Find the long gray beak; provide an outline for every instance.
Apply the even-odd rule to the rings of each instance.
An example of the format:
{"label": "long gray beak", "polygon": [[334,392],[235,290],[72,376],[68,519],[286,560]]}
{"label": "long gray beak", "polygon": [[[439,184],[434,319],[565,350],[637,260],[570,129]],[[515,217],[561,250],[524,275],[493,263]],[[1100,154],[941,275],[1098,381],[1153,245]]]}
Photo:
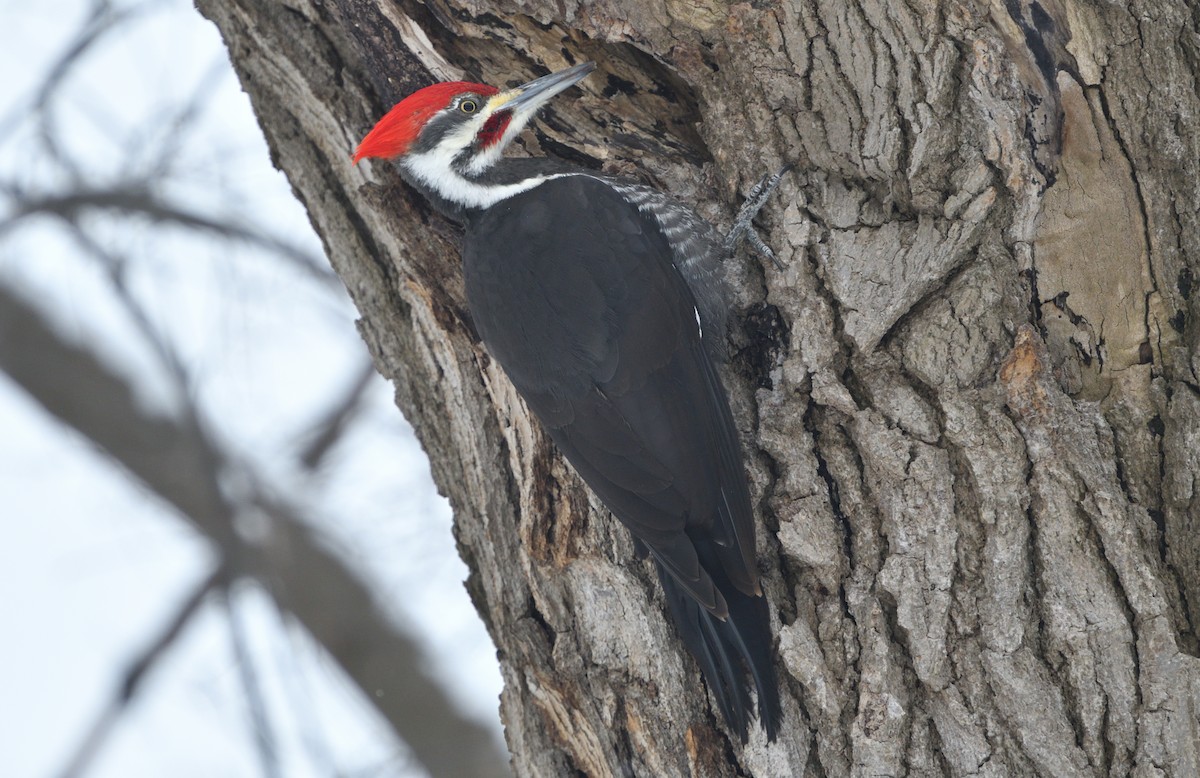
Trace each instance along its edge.
{"label": "long gray beak", "polygon": [[515,96],[501,106],[505,110],[513,111],[534,110],[546,101],[580,81],[596,68],[595,62],[586,62],[542,77],[510,90]]}

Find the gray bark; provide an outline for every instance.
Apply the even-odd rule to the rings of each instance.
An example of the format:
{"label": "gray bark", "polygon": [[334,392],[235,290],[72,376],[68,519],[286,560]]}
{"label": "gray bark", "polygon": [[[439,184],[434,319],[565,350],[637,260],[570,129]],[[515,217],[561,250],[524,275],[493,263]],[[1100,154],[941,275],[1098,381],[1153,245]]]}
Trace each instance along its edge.
{"label": "gray bark", "polygon": [[[222,32],[280,167],[287,173],[360,310],[362,335],[429,453],[436,481],[452,503],[472,596],[497,644],[506,685],[500,709],[518,775],[666,775],[1199,775],[1200,593],[1200,348],[1200,195],[1200,16],[1181,0],[1102,4],[1075,2],[768,2],[379,0],[198,0]],[[777,622],[786,722],[777,745],[756,734],[744,749],[721,726],[697,670],[668,627],[652,572],[551,448],[471,331],[460,279],[455,227],[434,215],[384,163],[350,167],[349,151],[382,112],[417,87],[460,75],[506,85],[588,58],[600,63],[580,99],[560,98],[523,141],[529,154],[557,153],[669,189],[724,226],[750,183],[789,160],[801,165],[760,219],[765,237],[787,264],[783,273],[744,258],[728,268],[737,296],[728,377],[761,519],[758,553]]]}

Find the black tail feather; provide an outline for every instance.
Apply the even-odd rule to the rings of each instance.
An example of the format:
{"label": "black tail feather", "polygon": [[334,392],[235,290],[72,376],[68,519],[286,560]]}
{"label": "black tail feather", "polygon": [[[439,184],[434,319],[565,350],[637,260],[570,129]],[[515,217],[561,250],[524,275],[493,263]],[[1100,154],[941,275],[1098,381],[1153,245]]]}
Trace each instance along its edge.
{"label": "black tail feather", "polygon": [[685,645],[697,661],[727,723],[738,735],[743,743],[747,741],[751,704],[746,675],[747,667],[757,689],[759,719],[770,741],[775,741],[782,715],[771,645],[768,607],[765,597],[747,595],[730,586],[722,586],[723,581],[717,582],[728,604],[729,618],[721,621],[688,595],[685,589],[660,565],[656,565],[672,617]]}

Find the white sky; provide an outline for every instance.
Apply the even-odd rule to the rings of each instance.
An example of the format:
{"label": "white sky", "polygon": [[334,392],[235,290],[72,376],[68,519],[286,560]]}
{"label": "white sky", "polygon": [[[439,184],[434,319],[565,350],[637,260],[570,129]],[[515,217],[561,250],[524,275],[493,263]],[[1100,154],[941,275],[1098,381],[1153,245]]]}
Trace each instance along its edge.
{"label": "white sky", "polygon": [[[295,464],[296,436],[342,396],[365,358],[352,307],[278,258],[250,248],[203,241],[183,232],[150,233],[127,221],[90,224],[109,250],[131,257],[129,285],[151,319],[165,331],[195,378],[191,390],[231,447],[286,491],[292,502],[306,505],[337,549],[373,582],[381,602],[422,638],[464,709],[495,727],[500,680],[492,647],[461,586],[467,572],[454,551],[448,506],[434,491],[424,454],[391,401],[390,387],[377,378],[361,418],[315,479]],[[0,776],[44,776],[60,770],[113,694],[127,664],[155,635],[212,564],[211,553],[178,518],[72,433],[65,431],[0,374]],[[184,0],[163,0],[100,46],[71,77],[58,119],[70,151],[87,160],[86,179],[104,184],[120,174],[129,148],[146,149],[135,161],[147,166],[164,133],[158,118],[183,105],[202,83],[216,84],[206,112],[189,125],[173,167],[183,181],[167,191],[214,216],[237,212],[319,256],[320,246],[281,174],[271,168],[264,143],[213,27]],[[157,669],[88,772],[89,776],[261,776],[224,607],[212,600]],[[285,776],[414,775],[385,725],[300,630],[284,624],[262,594],[244,590],[232,602],[245,625],[268,701]],[[50,222],[37,222],[0,238],[0,281],[39,301],[64,332],[91,345],[141,389],[148,404],[172,404],[170,393],[99,268]],[[0,132],[83,20],[86,0],[34,3],[0,0]],[[41,150],[31,121],[0,137],[0,182],[51,192],[66,181]]]}

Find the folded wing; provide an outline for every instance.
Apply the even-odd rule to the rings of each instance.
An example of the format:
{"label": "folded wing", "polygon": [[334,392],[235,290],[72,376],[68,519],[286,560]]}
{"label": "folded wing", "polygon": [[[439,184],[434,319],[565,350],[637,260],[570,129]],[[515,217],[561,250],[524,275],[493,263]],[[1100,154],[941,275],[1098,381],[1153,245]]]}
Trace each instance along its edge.
{"label": "folded wing", "polygon": [[[492,207],[470,224],[463,258],[469,302],[478,332],[557,445],[594,492],[658,561],[671,608],[689,649],[698,657],[728,719],[732,710],[745,711],[745,692],[728,659],[740,655],[751,666],[763,697],[777,698],[770,662],[765,603],[759,594],[754,558],[754,524],[738,440],[727,397],[702,342],[701,324],[692,293],[673,265],[670,247],[658,226],[602,181],[578,174],[553,180]],[[745,612],[730,618],[732,602]],[[747,652],[748,642],[766,648]]]}

